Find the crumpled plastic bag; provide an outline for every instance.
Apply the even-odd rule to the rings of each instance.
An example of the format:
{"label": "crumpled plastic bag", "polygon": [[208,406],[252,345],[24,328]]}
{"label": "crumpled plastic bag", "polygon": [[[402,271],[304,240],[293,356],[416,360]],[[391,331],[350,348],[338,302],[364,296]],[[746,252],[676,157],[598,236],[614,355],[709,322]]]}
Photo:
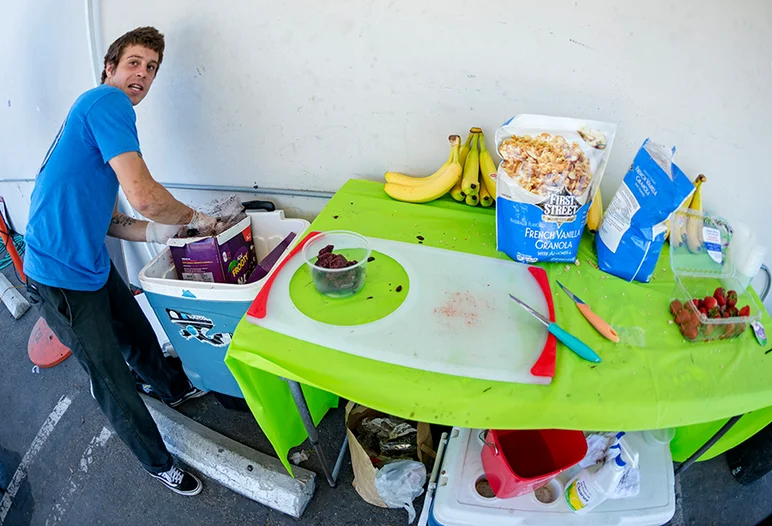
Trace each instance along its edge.
{"label": "crumpled plastic bag", "polygon": [[386,505],[391,508],[404,508],[408,513],[408,524],[412,523],[417,515],[413,505],[413,500],[422,494],[426,478],[426,467],[420,462],[408,460],[401,460],[387,464],[376,473],[375,482],[375,487],[379,495]]}
{"label": "crumpled plastic bag", "polygon": [[[640,481],[639,454],[631,447],[626,439],[623,437],[618,440],[624,455],[623,458],[627,463],[622,477],[616,489],[608,495],[608,499],[622,499],[637,496],[640,491]],[[613,456],[609,454],[610,448],[617,434],[612,432],[594,433],[586,434],[588,449],[586,456],[578,465],[582,468],[598,465],[613,459]]]}
{"label": "crumpled plastic bag", "polygon": [[200,211],[218,219],[216,226],[210,230],[190,230],[185,227],[181,228],[177,235],[178,238],[199,237],[213,237],[220,234],[246,217],[245,209],[240,199],[235,193],[227,197],[213,200],[206,204],[199,207]]}

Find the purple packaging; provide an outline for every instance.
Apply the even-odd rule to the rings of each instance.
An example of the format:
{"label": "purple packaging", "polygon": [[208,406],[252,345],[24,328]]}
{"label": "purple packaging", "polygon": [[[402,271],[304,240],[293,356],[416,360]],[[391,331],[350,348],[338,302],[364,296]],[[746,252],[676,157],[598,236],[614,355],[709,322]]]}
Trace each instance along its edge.
{"label": "purple packaging", "polygon": [[213,237],[173,238],[166,242],[170,249],[178,277],[183,280],[220,283],[243,284],[247,283],[247,279],[257,265],[256,257],[252,235],[250,218],[246,217],[217,236]]}

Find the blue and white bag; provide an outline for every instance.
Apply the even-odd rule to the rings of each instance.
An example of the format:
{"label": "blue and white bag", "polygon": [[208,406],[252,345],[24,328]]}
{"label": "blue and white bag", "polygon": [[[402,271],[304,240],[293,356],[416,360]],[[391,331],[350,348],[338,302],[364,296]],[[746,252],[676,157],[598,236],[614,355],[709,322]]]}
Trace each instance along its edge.
{"label": "blue and white bag", "polygon": [[536,115],[516,115],[496,131],[497,150],[502,159],[497,172],[497,193],[496,208],[497,248],[519,262],[529,263],[540,261],[574,262],[592,199],[602,179],[616,130],[616,125],[612,123]]}
{"label": "blue and white bag", "polygon": [[675,153],[675,148],[670,149],[646,139],[637,154],[628,172],[605,212],[602,222],[596,237],[596,245],[599,269],[629,281],[649,282],[664,244],[668,218],[696,188],[672,160]]}

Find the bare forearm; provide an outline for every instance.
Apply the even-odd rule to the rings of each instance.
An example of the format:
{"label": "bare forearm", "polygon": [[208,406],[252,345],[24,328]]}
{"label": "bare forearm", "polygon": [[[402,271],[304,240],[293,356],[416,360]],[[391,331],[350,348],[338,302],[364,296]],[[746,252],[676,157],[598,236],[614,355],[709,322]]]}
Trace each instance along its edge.
{"label": "bare forearm", "polygon": [[109,236],[129,241],[145,242],[146,238],[147,221],[137,220],[118,212],[114,212],[108,231]]}
{"label": "bare forearm", "polygon": [[137,209],[144,216],[153,221],[164,224],[171,225],[180,225],[187,224],[192,220],[194,212],[191,208],[174,198],[169,191],[154,180],[151,184],[146,197],[143,201],[142,209]]}
{"label": "bare forearm", "polygon": [[143,159],[135,152],[127,152],[114,157],[109,161],[129,202],[136,210],[149,219],[156,222],[169,225],[177,225],[188,224],[193,219],[194,211],[190,208],[173,197],[170,192],[159,183],[153,179]]}

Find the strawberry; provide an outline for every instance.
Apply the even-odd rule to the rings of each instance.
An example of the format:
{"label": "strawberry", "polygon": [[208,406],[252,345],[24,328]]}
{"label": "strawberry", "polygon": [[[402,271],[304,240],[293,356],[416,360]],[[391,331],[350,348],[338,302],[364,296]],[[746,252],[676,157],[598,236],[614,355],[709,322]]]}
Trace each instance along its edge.
{"label": "strawberry", "polygon": [[739,311],[736,307],[732,306],[733,307],[727,307],[726,312],[729,312],[731,316],[731,317],[735,317],[739,316]]}
{"label": "strawberry", "polygon": [[708,314],[706,309],[704,307],[701,307],[700,309],[699,307],[699,311],[703,316],[707,317]]}
{"label": "strawberry", "polygon": [[696,339],[698,333],[698,329],[696,326],[690,325],[692,326],[687,326],[683,332],[684,337],[689,340],[693,340]]}
{"label": "strawberry", "polygon": [[727,324],[724,328],[723,337],[725,338],[729,338],[733,336],[734,334],[734,324]]}
{"label": "strawberry", "polygon": [[675,321],[676,323],[681,324],[687,323],[691,319],[690,312],[686,308],[682,308],[678,313],[676,316]]}
{"label": "strawberry", "polygon": [[750,315],[750,308],[747,304],[746,306],[743,306],[739,311],[739,316],[746,317]]}
{"label": "strawberry", "polygon": [[725,298],[727,293],[725,289],[722,287],[718,287],[714,292],[713,297],[717,300],[719,295]]}
{"label": "strawberry", "polygon": [[716,289],[718,290],[714,293],[714,297],[716,300],[718,305],[721,307],[725,306],[727,303],[725,296],[719,293],[720,289]]}
{"label": "strawberry", "polygon": [[704,332],[705,336],[710,336],[714,329],[714,324],[704,324]]}
{"label": "strawberry", "polygon": [[718,306],[718,302],[717,301],[714,297],[710,296],[709,296],[704,299],[703,304],[704,308],[710,312],[713,308]]}
{"label": "strawberry", "polygon": [[683,307],[682,302],[676,299],[671,302],[670,307],[670,311],[675,317],[678,313]]}
{"label": "strawberry", "polygon": [[709,310],[708,311],[708,317],[711,318],[720,318],[721,316],[720,312],[717,306],[715,306]]}
{"label": "strawberry", "polygon": [[729,291],[728,291],[726,296],[727,304],[730,307],[735,307],[736,304],[738,300],[738,296],[736,291],[732,290],[731,290]]}
{"label": "strawberry", "polygon": [[729,312],[724,312],[722,315],[723,318],[730,318],[731,316]]}
{"label": "strawberry", "polygon": [[699,310],[699,301],[701,300],[696,299],[692,299],[686,304],[695,312]]}

